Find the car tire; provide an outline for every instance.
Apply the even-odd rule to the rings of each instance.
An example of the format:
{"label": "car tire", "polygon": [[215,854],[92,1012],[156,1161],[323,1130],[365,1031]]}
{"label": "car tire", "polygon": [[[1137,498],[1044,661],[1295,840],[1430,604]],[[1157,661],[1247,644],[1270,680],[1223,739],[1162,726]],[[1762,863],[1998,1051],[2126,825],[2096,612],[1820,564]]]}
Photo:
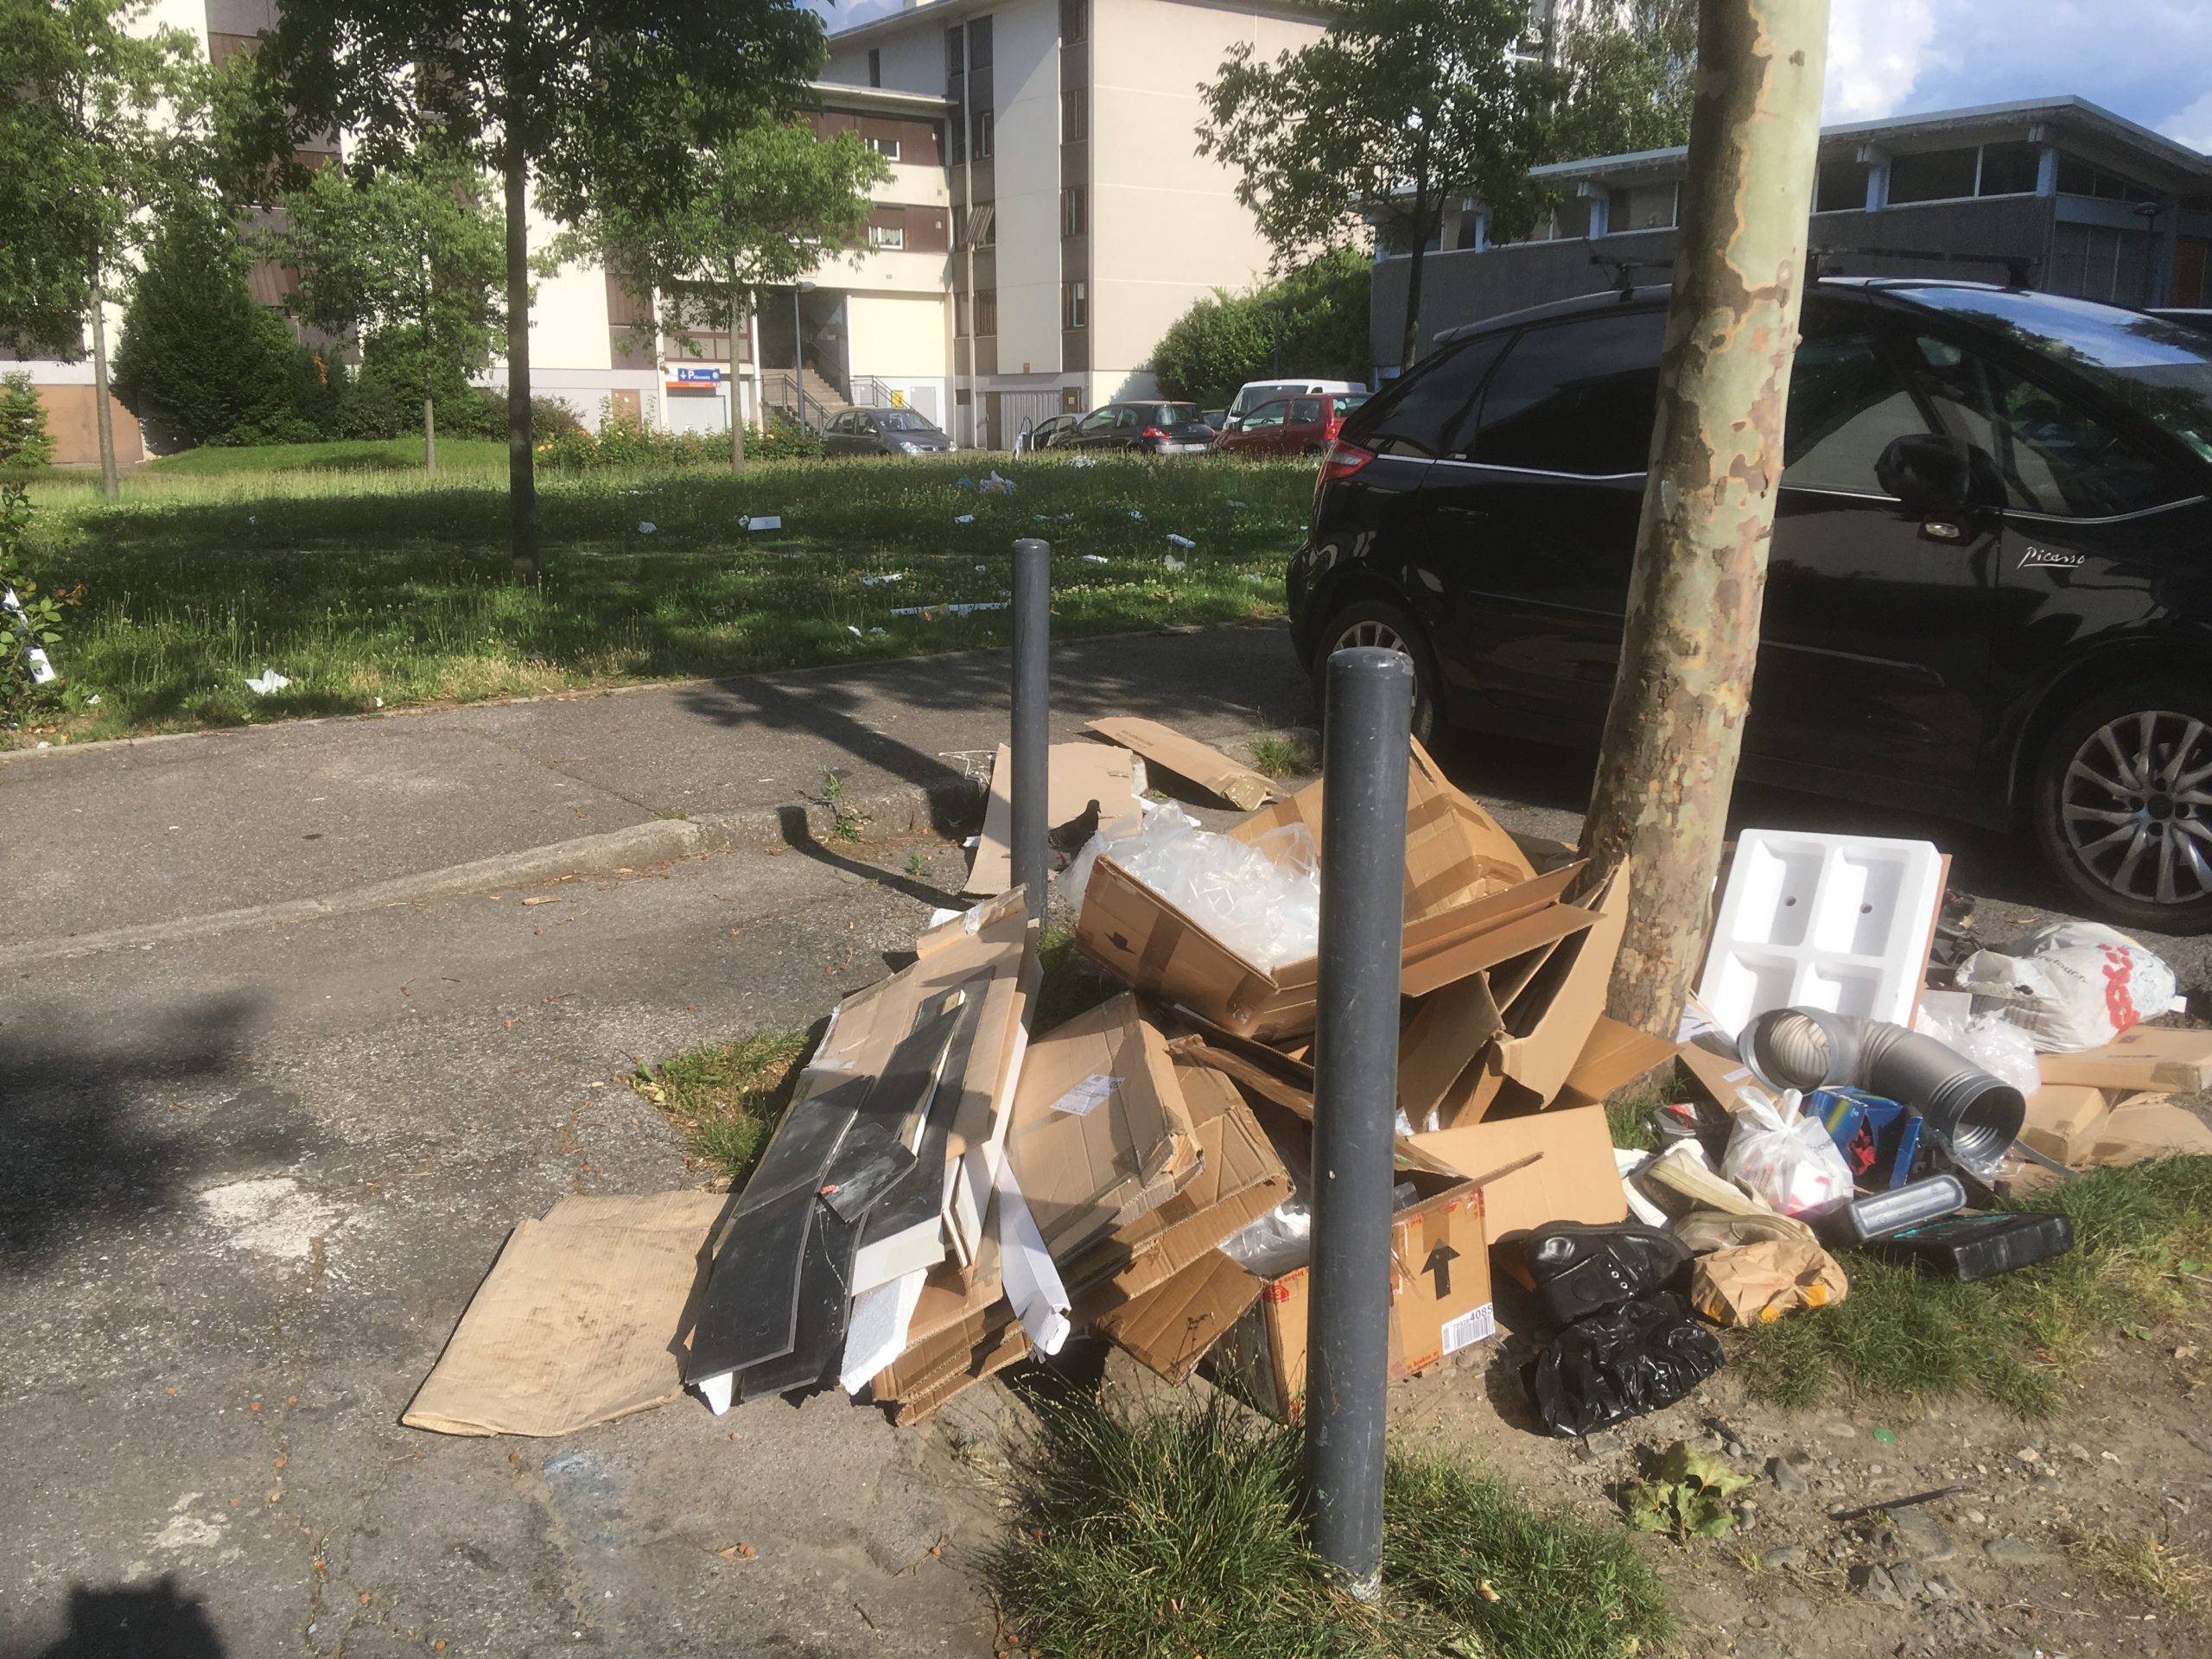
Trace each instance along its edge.
{"label": "car tire", "polygon": [[2038,756],[2031,789],[2032,832],[2047,865],[2088,912],[2125,928],[2190,936],[2212,931],[2212,692],[2182,680],[2161,680],[2126,686],[2094,696],[2058,723]]}
{"label": "car tire", "polygon": [[1332,616],[1323,629],[1309,669],[1317,695],[1325,713],[1328,658],[1335,650],[1353,645],[1379,645],[1399,650],[1414,660],[1415,686],[1411,734],[1426,747],[1433,746],[1437,722],[1437,677],[1433,657],[1421,627],[1402,607],[1387,601],[1370,600],[1357,601]]}

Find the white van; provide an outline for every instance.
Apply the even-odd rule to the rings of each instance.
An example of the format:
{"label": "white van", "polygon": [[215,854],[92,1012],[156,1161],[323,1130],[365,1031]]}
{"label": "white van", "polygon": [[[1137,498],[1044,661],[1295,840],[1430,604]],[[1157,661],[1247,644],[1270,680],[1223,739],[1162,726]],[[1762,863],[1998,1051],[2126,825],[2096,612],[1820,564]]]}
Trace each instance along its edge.
{"label": "white van", "polygon": [[1272,379],[1246,383],[1240,388],[1227,410],[1227,427],[1233,429],[1246,414],[1267,402],[1295,397],[1337,393],[1364,393],[1368,389],[1364,385],[1344,380],[1302,379]]}

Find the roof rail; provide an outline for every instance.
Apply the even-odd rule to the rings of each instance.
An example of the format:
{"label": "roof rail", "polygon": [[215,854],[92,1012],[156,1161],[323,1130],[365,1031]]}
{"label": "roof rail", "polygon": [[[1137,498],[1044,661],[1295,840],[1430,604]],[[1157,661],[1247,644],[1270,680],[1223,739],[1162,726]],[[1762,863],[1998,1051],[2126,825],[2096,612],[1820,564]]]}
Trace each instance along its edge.
{"label": "roof rail", "polygon": [[1634,271],[1643,269],[1672,271],[1674,264],[1673,260],[1633,260],[1592,254],[1590,257],[1591,265],[1612,270],[1618,297],[1624,302],[1635,297]]}
{"label": "roof rail", "polygon": [[2040,255],[2008,253],[1980,253],[1859,245],[1829,245],[1808,249],[1808,280],[1816,282],[1823,276],[1840,274],[1826,267],[1826,262],[1838,256],[1859,256],[1918,260],[1946,264],[2002,266],[2005,271],[2005,287],[2012,289],[2029,289],[2042,260]]}

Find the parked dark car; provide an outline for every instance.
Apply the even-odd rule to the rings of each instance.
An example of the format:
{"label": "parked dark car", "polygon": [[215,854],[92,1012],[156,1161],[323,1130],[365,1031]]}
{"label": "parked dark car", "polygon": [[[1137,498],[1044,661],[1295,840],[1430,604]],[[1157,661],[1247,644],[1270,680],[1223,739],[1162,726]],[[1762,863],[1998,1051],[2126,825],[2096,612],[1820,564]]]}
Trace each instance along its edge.
{"label": "parked dark car", "polygon": [[1347,416],[1367,401],[1368,393],[1338,393],[1274,400],[1256,406],[1234,427],[1219,434],[1213,447],[1219,453],[1249,456],[1320,456],[1338,435]]}
{"label": "parked dark car", "polygon": [[1215,431],[1201,419],[1198,407],[1192,404],[1150,401],[1112,403],[1084,415],[1072,433],[1062,436],[1055,447],[1091,449],[1123,449],[1164,454],[1205,452],[1214,443]]}
{"label": "parked dark car", "polygon": [[[2157,318],[2083,301],[1957,282],[1827,279],[1807,296],[1795,372],[1742,772],[1783,785],[2030,830],[2053,868],[2084,905],[2126,925],[2173,932],[2212,931],[2212,338]],[[1612,690],[1651,435],[1665,294],[1569,302],[1446,334],[1431,356],[1352,416],[1319,472],[1307,542],[1291,561],[1287,586],[1298,650],[1317,675],[1331,650],[1356,643],[1396,646],[1414,658],[1420,690],[1416,720],[1595,747]]]}
{"label": "parked dark car", "polygon": [[1080,420],[1080,416],[1071,414],[1051,416],[1034,425],[1029,431],[1027,440],[1027,448],[1032,450],[1040,450],[1060,446],[1075,429]]}
{"label": "parked dark car", "polygon": [[2212,307],[2195,308],[2162,308],[2151,309],[2148,314],[2207,334],[2212,334]]}
{"label": "parked dark car", "polygon": [[947,452],[956,448],[949,435],[918,411],[904,407],[852,408],[830,416],[823,433],[824,453],[829,456],[910,454]]}

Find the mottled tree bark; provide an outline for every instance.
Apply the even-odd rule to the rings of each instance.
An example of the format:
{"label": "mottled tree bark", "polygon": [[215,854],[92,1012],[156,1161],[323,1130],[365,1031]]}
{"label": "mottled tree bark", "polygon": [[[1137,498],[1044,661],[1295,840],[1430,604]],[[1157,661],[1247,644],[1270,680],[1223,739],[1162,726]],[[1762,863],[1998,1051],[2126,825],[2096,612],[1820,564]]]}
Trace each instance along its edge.
{"label": "mottled tree bark", "polygon": [[1608,996],[1614,1017],[1671,1038],[1703,947],[1751,688],[1800,305],[1825,55],[1827,0],[1700,0],[1698,68],[1677,262],[1660,380],[1656,428],[1628,601],[1622,658],[1610,707],[1583,848],[1600,874],[1631,859],[1630,918]]}

